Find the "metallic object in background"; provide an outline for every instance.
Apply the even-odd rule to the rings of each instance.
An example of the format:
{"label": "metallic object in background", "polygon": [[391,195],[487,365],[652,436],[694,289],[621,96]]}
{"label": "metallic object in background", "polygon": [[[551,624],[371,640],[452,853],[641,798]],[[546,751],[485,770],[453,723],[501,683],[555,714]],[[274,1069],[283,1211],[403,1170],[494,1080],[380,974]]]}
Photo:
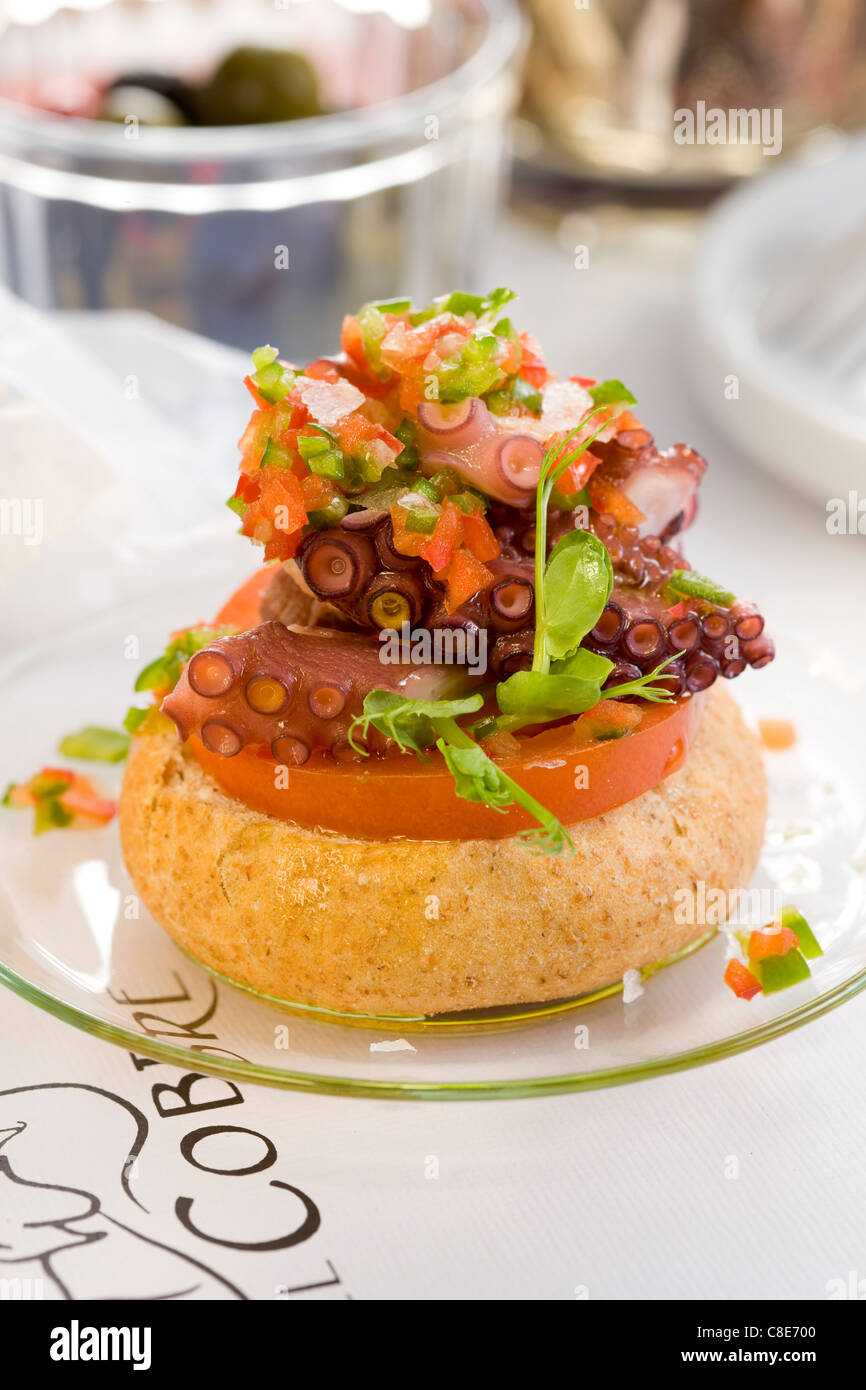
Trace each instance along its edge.
{"label": "metallic object in background", "polygon": [[[775,161],[763,151],[770,144],[774,110],[781,109],[782,150],[787,154],[797,149],[815,131],[856,129],[866,121],[866,7],[859,0],[625,0],[525,0],[535,26],[526,82],[527,114],[544,133],[547,143],[532,151],[530,127],[527,157],[555,172],[631,184],[700,188],[769,169]],[[729,128],[715,128],[724,137],[716,144],[707,124],[708,112],[766,112],[763,140],[749,121],[750,138],[733,139]],[[675,141],[675,112],[697,112],[694,143]]]}
{"label": "metallic object in background", "polygon": [[23,298],[44,308],[141,308],[211,337],[246,348],[268,339],[302,361],[333,347],[343,311],[368,299],[405,291],[423,299],[453,284],[472,286],[502,182],[505,122],[516,99],[524,29],[515,0],[383,0],[379,10],[327,0],[275,7],[272,0],[172,0],[157,4],[118,0],[94,12],[57,14],[44,24],[0,37],[0,93],[13,90],[23,62],[31,72],[69,50],[69,59],[107,76],[134,66],[176,68],[185,53],[201,68],[238,42],[270,43],[306,52],[316,68],[331,114],[291,122],[215,128],[164,128],[55,115],[0,97],[0,276]]}

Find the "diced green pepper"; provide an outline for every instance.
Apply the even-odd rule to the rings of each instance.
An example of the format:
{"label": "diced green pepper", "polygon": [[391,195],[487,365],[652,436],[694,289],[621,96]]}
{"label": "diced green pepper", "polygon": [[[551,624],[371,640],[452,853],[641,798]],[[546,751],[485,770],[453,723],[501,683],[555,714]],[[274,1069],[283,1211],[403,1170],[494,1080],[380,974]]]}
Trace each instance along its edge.
{"label": "diced green pepper", "polygon": [[62,828],[69,825],[73,819],[73,814],[64,807],[56,797],[41,797],[37,799],[35,806],[34,833],[38,835],[52,828]]}
{"label": "diced green pepper", "polygon": [[[251,376],[259,394],[272,405],[286,397],[293,387],[298,373],[272,359],[260,366]],[[258,353],[276,353],[275,349],[257,349],[253,356],[254,364]]]}
{"label": "diced green pepper", "polygon": [[749,961],[749,969],[760,979],[764,993],[768,994],[778,992],[809,978],[811,973],[807,962],[799,951],[793,948],[782,955],[768,956],[760,961]]}
{"label": "diced green pepper", "polygon": [[426,497],[437,506],[440,501],[440,494],[434,482],[425,478],[419,478],[413,485],[413,491]]}
{"label": "diced green pepper", "polygon": [[634,395],[618,379],[609,379],[589,389],[588,393],[592,399],[595,406],[612,405],[629,405],[638,404]]}
{"label": "diced green pepper", "polygon": [[450,500],[456,506],[465,514],[475,514],[478,510],[477,503],[472,495],[468,492],[459,492],[451,495]]}
{"label": "diced green pepper", "polygon": [[326,529],[337,526],[348,511],[348,500],[338,492],[326,508],[311,512],[309,516],[310,523],[317,529]]}
{"label": "diced green pepper", "polygon": [[495,313],[516,297],[514,292],[505,288],[497,288],[485,297],[458,291],[437,298],[424,308],[410,315],[410,324],[417,326],[443,313],[452,313],[459,318],[471,312],[478,318]]}
{"label": "diced green pepper", "polygon": [[536,416],[540,415],[543,407],[543,391],[516,375],[503,388],[489,392],[486,398],[487,407],[495,414],[505,414],[517,404]]}
{"label": "diced green pepper", "polygon": [[438,512],[423,510],[419,508],[410,508],[407,513],[406,524],[406,530],[418,533],[433,534],[438,520]]}
{"label": "diced green pepper", "polygon": [[730,608],[737,596],[712,580],[691,570],[675,570],[666,585],[665,593],[675,598],[690,597],[722,607]]}
{"label": "diced green pepper", "polygon": [[135,733],[147,717],[149,712],[148,708],[143,708],[135,706],[131,706],[128,710],[123,722],[124,728],[131,734]]}
{"label": "diced green pepper", "polygon": [[397,456],[392,466],[400,468],[414,468],[419,461],[420,455],[415,441],[417,429],[415,423],[408,418],[404,418],[394,432],[395,437],[404,445],[402,452]]}
{"label": "diced green pepper", "polygon": [[439,400],[443,402],[458,401],[473,396],[482,396],[504,380],[504,374],[501,367],[494,359],[499,347],[499,341],[494,334],[484,333],[468,339],[459,353],[444,363],[437,373]]}
{"label": "diced green pepper", "polygon": [[33,776],[28,783],[30,791],[38,798],[50,798],[58,796],[71,787],[71,781],[66,778],[39,773]]}
{"label": "diced green pepper", "polygon": [[320,452],[309,457],[307,461],[308,467],[311,472],[331,480],[343,480],[346,475],[346,470],[344,456],[340,451],[331,449],[326,447],[325,451]]}
{"label": "diced green pepper", "polygon": [[327,452],[331,446],[328,438],[323,435],[300,435],[297,442],[299,451],[303,459],[308,461],[317,455]]}
{"label": "diced green pepper", "polygon": [[809,924],[796,908],[792,905],[787,905],[782,908],[780,916],[781,924],[794,932],[798,939],[800,952],[807,959],[814,959],[823,955],[822,949]]}
{"label": "diced green pepper", "polygon": [[396,298],[392,299],[373,302],[373,307],[381,313],[389,313],[395,315],[401,315],[408,312],[411,308],[411,299],[402,298]]}
{"label": "diced green pepper", "polygon": [[252,355],[252,361],[254,368],[258,371],[270,365],[276,361],[278,357],[278,349],[270,345],[264,345],[253,350]]}
{"label": "diced green pepper", "polygon": [[169,644],[162,655],[147,665],[138,676],[134,686],[136,692],[159,690],[176,684],[186,659],[218,637],[235,633],[237,629],[232,626],[225,626],[218,628],[188,629],[177,639]]}
{"label": "diced green pepper", "polygon": [[446,467],[439,470],[429,480],[437,491],[440,498],[454,493],[460,489],[461,483],[458,475],[452,468]]}
{"label": "diced green pepper", "polygon": [[365,358],[376,373],[383,379],[388,377],[389,371],[381,362],[381,347],[388,330],[383,314],[375,303],[369,303],[361,307],[357,317]]}
{"label": "diced green pepper", "polygon": [[242,519],[246,513],[249,504],[244,501],[241,497],[232,495],[226,502],[226,506],[234,512]]}
{"label": "diced green pepper", "polygon": [[552,487],[549,501],[550,509],[562,511],[571,512],[582,506],[589,509],[591,505],[589,494],[585,487],[573,494],[566,494],[557,487]]}
{"label": "diced green pepper", "polygon": [[171,682],[172,676],[171,661],[163,655],[150,663],[139,673],[134,686],[135,692],[141,692],[160,689]]}
{"label": "diced green pepper", "polygon": [[87,726],[77,733],[65,736],[58,745],[58,751],[65,756],[87,760],[110,762],[122,761],[127,755],[130,743],[129,734],[112,729],[98,726]]}
{"label": "diced green pepper", "polygon": [[260,468],[274,467],[283,468],[291,468],[292,460],[288,451],[270,439],[268,440],[259,463]]}

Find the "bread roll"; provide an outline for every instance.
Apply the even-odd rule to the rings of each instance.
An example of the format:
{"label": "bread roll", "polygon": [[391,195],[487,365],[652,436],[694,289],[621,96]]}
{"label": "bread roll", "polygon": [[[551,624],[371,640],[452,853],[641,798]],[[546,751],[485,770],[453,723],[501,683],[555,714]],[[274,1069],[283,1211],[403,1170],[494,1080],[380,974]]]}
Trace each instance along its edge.
{"label": "bread roll", "polygon": [[232,979],[278,999],[367,1014],[419,1015],[570,997],[618,981],[626,970],[661,960],[703,935],[707,926],[685,922],[675,894],[703,880],[708,890],[746,888],[758,860],[765,821],[765,781],[759,746],[727,692],[715,686],[709,693],[697,739],[683,767],[655,788],[616,810],[570,828],[577,852],[554,859],[531,855],[516,840],[428,841],[353,839],[324,831],[314,832],[251,810],[225,795],[180,744],[173,730],[143,733],[134,738],[120,802],[120,827],[126,864],[145,905],[177,942],[201,962]]}

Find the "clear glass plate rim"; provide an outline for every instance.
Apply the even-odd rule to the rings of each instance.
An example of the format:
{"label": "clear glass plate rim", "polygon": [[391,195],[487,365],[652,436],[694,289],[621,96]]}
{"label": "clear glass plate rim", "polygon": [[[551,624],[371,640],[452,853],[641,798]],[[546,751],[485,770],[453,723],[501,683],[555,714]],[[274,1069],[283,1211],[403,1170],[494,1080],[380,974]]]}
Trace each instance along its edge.
{"label": "clear glass plate rim", "polygon": [[746,1031],[730,1035],[713,1043],[647,1061],[591,1072],[485,1082],[421,1082],[366,1079],[272,1069],[252,1062],[216,1059],[153,1039],[103,1020],[49,994],[0,962],[0,983],[53,1016],[85,1032],[139,1054],[189,1070],[192,1063],[198,1072],[271,1087],[358,1098],[414,1100],[434,1099],[449,1100],[523,1099],[602,1089],[679,1072],[734,1056],[796,1029],[856,996],[866,985],[866,967],[827,992],[809,1000],[796,1009]]}

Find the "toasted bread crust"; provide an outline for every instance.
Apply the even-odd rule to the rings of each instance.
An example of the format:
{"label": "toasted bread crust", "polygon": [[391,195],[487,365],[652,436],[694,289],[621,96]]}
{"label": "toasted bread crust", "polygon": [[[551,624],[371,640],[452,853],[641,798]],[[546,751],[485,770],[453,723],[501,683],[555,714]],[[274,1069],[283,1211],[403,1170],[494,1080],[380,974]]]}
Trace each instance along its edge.
{"label": "toasted bread crust", "polygon": [[141,734],[134,739],[119,806],[122,846],[129,872],[148,909],[180,945],[208,966],[244,984],[285,1000],[362,1013],[424,1014],[569,997],[617,981],[625,971],[663,959],[704,934],[707,926],[684,920],[676,890],[746,888],[759,858],[765,819],[765,780],[759,747],[727,692],[711,690],[695,744],[684,766],[654,789],[610,813],[572,827],[575,855],[552,859],[530,855],[516,840],[435,842],[359,840],[307,830],[253,811],[225,795],[184,750],[173,731]]}

